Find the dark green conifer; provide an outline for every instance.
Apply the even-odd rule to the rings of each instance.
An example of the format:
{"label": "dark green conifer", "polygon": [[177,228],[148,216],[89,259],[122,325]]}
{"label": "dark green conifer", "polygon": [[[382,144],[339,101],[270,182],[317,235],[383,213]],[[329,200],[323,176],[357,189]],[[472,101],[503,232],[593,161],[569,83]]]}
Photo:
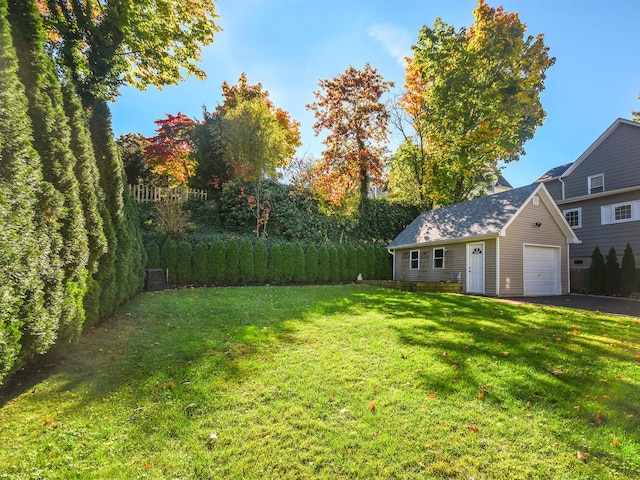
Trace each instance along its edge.
{"label": "dark green conifer", "polygon": [[597,244],[591,256],[591,264],[589,268],[589,291],[596,294],[600,294],[604,293],[606,271],[605,264],[605,260]]}
{"label": "dark green conifer", "polygon": [[210,273],[209,274],[212,282],[217,285],[224,283],[226,276],[226,246],[222,240],[216,240],[212,245],[209,252],[208,268]]}
{"label": "dark green conifer", "polygon": [[620,294],[620,266],[617,259],[617,254],[615,248],[611,247],[606,258],[605,265],[605,293],[612,295]]}
{"label": "dark green conifer", "polygon": [[307,283],[313,283],[317,281],[318,277],[318,250],[315,246],[311,245],[305,253],[305,279]]}
{"label": "dark green conifer", "polygon": [[249,238],[245,237],[242,241],[239,248],[239,279],[245,285],[255,280],[255,270],[253,246]]}
{"label": "dark green conifer", "polygon": [[292,281],[297,284],[304,283],[306,278],[305,256],[303,248],[300,242],[295,242],[292,247],[293,247],[293,270]]}
{"label": "dark green conifer", "polygon": [[231,284],[237,284],[240,279],[239,253],[239,249],[238,245],[236,241],[232,240],[227,244],[226,255],[226,280]]}
{"label": "dark green conifer", "polygon": [[266,281],[268,274],[268,251],[266,245],[262,239],[258,239],[254,247],[254,258],[255,274],[255,278],[258,283],[263,283]]}
{"label": "dark green conifer", "polygon": [[206,284],[210,282],[209,275],[208,262],[209,254],[209,250],[207,246],[204,242],[200,241],[195,246],[193,250],[193,280],[199,284]]}
{"label": "dark green conifer", "polygon": [[635,261],[635,257],[631,245],[627,242],[623,255],[621,269],[621,290],[623,294],[627,296],[637,291],[637,273]]}
{"label": "dark green conifer", "polygon": [[329,252],[326,245],[320,245],[318,252],[318,277],[319,281],[324,283],[329,281],[331,278],[331,268],[330,261]]}

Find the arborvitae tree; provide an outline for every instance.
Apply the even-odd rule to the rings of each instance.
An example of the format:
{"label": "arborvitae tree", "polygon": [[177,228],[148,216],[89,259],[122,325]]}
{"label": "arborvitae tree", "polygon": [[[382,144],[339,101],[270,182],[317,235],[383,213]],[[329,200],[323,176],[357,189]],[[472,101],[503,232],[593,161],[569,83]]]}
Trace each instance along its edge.
{"label": "arborvitae tree", "polygon": [[146,264],[147,268],[157,268],[161,266],[160,257],[160,250],[159,246],[156,241],[152,241],[147,243],[145,248],[147,257],[147,261]]}
{"label": "arborvitae tree", "polygon": [[392,268],[391,264],[390,255],[385,248],[376,248],[376,279],[388,280],[392,279]]}
{"label": "arborvitae tree", "polygon": [[598,294],[602,294],[604,290],[606,271],[605,264],[605,260],[600,250],[597,244],[591,256],[591,264],[589,268],[589,288],[592,293]]}
{"label": "arborvitae tree", "polygon": [[184,285],[191,283],[192,279],[192,255],[193,249],[191,243],[185,240],[183,240],[178,242],[177,247],[175,279],[176,279],[176,283]]}
{"label": "arborvitae tree", "polygon": [[31,124],[27,114],[28,107],[23,87],[19,81],[17,73],[17,59],[13,48],[7,16],[7,0],[0,0],[0,216],[2,223],[0,230],[0,385],[11,371],[21,367],[30,356],[48,347],[47,341],[32,345],[30,349],[21,348],[24,333],[34,338],[49,329],[51,311],[44,308],[44,271],[49,275],[47,259],[49,244],[47,237],[49,227],[36,218],[36,212],[41,212],[38,207],[45,206],[46,197],[39,195],[43,184],[38,155],[30,143]]}
{"label": "arborvitae tree", "polygon": [[239,277],[241,282],[246,285],[248,283],[254,281],[255,275],[255,270],[253,250],[253,246],[248,237],[245,237],[240,244],[239,253]]}
{"label": "arborvitae tree", "polygon": [[60,195],[62,206],[59,217],[51,223],[58,224],[61,241],[55,243],[56,247],[52,254],[52,264],[59,263],[61,272],[49,280],[45,305],[52,309],[52,320],[59,323],[53,334],[60,337],[59,341],[67,343],[77,337],[84,321],[84,311],[82,303],[86,290],[86,267],[88,259],[88,240],[79,193],[79,186],[74,170],[76,162],[70,147],[70,129],[63,106],[62,94],[52,60],[44,53],[45,39],[43,33],[42,18],[34,1],[10,0],[8,9],[13,41],[19,61],[18,75],[25,86],[29,107],[28,111],[32,124],[33,146],[40,155],[44,180],[52,184]]}
{"label": "arborvitae tree", "polygon": [[627,242],[623,255],[621,269],[621,291],[626,297],[637,290],[637,273],[635,261],[635,257],[631,245]]}
{"label": "arborvitae tree", "polygon": [[219,285],[225,281],[226,277],[226,246],[222,240],[216,240],[212,245],[209,251],[208,267],[211,280],[214,284]]}
{"label": "arborvitae tree", "polygon": [[204,242],[200,241],[195,246],[193,250],[193,280],[199,284],[205,284],[210,282],[208,264],[209,254],[209,250],[207,246]]}
{"label": "arborvitae tree", "polygon": [[267,248],[262,239],[258,239],[255,245],[254,250],[254,258],[255,274],[255,278],[258,283],[264,283],[267,278],[268,272],[268,252]]}
{"label": "arborvitae tree", "polygon": [[162,268],[166,269],[168,280],[170,284],[175,284],[177,280],[177,245],[175,241],[168,237],[163,244],[161,249],[160,260]]}
{"label": "arborvitae tree", "polygon": [[610,295],[615,295],[620,293],[620,266],[617,259],[617,254],[615,248],[611,247],[606,258],[605,267],[605,283],[604,288],[606,293]]}
{"label": "arborvitae tree", "polygon": [[328,280],[333,283],[338,283],[340,280],[340,266],[337,248],[332,245],[328,248],[329,266],[329,275]]}
{"label": "arborvitae tree", "polygon": [[237,284],[240,278],[239,255],[239,248],[237,242],[232,240],[228,243],[226,251],[226,278],[229,283],[233,284]]}
{"label": "arborvitae tree", "polygon": [[349,274],[347,268],[347,252],[345,248],[341,245],[337,247],[339,271],[339,281],[347,281],[350,279]]}
{"label": "arborvitae tree", "polygon": [[294,268],[294,250],[293,245],[289,243],[285,243],[282,248],[282,281],[286,283],[291,282],[293,278]]}
{"label": "arborvitae tree", "polygon": [[346,269],[345,276],[344,280],[349,281],[355,281],[357,276],[359,272],[358,270],[359,266],[358,259],[358,249],[353,245],[349,245],[346,249]]}
{"label": "arborvitae tree", "polygon": [[318,252],[318,277],[320,282],[328,282],[330,279],[331,268],[330,261],[329,252],[326,245],[320,245]]}
{"label": "arborvitae tree", "polygon": [[305,257],[303,248],[300,242],[296,242],[293,246],[293,270],[292,281],[295,283],[304,283],[306,276]]}
{"label": "arborvitae tree", "polygon": [[269,254],[268,265],[268,278],[270,282],[277,284],[283,282],[282,271],[282,250],[280,244],[276,244],[271,247]]}
{"label": "arborvitae tree", "polygon": [[366,274],[365,279],[377,279],[376,272],[376,248],[372,246],[369,246],[365,249],[366,253]]}
{"label": "arborvitae tree", "polygon": [[318,274],[318,249],[312,245],[307,250],[305,254],[305,278],[306,282],[311,283],[317,282]]}

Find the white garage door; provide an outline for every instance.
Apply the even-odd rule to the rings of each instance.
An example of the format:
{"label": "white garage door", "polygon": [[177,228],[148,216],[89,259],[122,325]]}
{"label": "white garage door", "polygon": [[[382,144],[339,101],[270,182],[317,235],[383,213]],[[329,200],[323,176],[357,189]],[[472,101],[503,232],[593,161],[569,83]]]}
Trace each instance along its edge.
{"label": "white garage door", "polygon": [[560,273],[560,249],[555,247],[524,246],[524,296],[557,295],[561,294]]}

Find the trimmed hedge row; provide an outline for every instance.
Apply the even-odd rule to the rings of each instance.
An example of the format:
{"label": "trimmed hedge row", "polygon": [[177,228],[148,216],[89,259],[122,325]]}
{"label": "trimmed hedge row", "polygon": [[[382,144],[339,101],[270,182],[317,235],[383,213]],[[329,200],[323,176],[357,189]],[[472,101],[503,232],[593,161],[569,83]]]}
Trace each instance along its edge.
{"label": "trimmed hedge row", "polygon": [[290,243],[276,243],[269,249],[261,239],[254,242],[245,237],[240,243],[233,241],[225,243],[220,240],[210,245],[200,242],[193,245],[186,241],[177,242],[169,238],[160,246],[154,241],[147,243],[147,268],[167,268],[169,284],[174,286],[189,285],[240,285],[270,283],[278,284],[329,283],[348,282],[355,281],[360,273],[365,280],[384,280],[391,279],[392,274],[390,254],[383,248],[378,247],[332,246],[310,246],[305,250],[300,242]]}

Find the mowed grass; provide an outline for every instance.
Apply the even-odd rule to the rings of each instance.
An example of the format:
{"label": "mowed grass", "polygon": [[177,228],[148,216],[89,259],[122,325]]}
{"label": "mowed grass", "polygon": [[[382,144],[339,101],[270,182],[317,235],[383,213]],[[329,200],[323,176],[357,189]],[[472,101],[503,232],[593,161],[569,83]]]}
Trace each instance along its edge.
{"label": "mowed grass", "polygon": [[195,289],[142,294],[123,307],[115,317],[87,334],[58,365],[21,377],[18,383],[0,391],[0,478],[122,478],[477,478],[637,478],[640,473],[640,327],[638,319],[557,308],[511,304],[471,296],[414,294],[355,285],[351,286],[266,287]]}

